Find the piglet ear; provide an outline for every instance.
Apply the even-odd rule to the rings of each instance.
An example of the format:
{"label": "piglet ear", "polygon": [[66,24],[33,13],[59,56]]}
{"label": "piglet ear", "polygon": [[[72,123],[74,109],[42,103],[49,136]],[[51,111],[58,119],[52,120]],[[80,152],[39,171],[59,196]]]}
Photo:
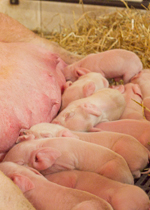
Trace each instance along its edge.
{"label": "piglet ear", "polygon": [[142,93],[140,88],[138,84],[134,84],[132,88],[134,93],[135,94],[139,95],[142,99]]}
{"label": "piglet ear", "polygon": [[61,156],[61,152],[58,150],[54,148],[50,147],[45,147],[41,148],[35,151],[35,154],[33,158],[33,167],[39,171],[41,171],[46,169],[50,167],[54,164],[58,157],[59,158]]}
{"label": "piglet ear", "polygon": [[34,134],[24,134],[26,135],[19,136],[16,141],[16,143],[18,143],[24,141],[31,140],[35,139],[35,138]]}
{"label": "piglet ear", "polygon": [[111,87],[112,89],[116,89],[121,93],[123,94],[125,91],[125,86],[123,85],[115,85],[117,86],[113,85]]}
{"label": "piglet ear", "polygon": [[140,72],[134,75],[131,79],[132,82],[133,80],[139,78],[142,72],[141,70]]}
{"label": "piglet ear", "polygon": [[68,87],[72,85],[73,82],[71,81],[67,81],[64,86],[64,90],[68,88]]}
{"label": "piglet ear", "polygon": [[98,108],[95,104],[87,103],[89,102],[85,103],[84,103],[80,105],[82,109],[84,109],[87,113],[97,116],[95,117],[100,117],[100,116],[102,113],[100,109],[101,108]]}
{"label": "piglet ear", "polygon": [[54,136],[50,133],[41,133],[40,136],[41,134],[41,138],[52,138]]}
{"label": "piglet ear", "polygon": [[27,177],[21,174],[12,174],[10,177],[13,182],[20,188],[23,193],[24,193],[35,188],[35,186],[33,182]]}
{"label": "piglet ear", "polygon": [[85,85],[84,85],[83,89],[83,93],[84,97],[87,97],[91,95],[95,92],[95,83],[93,82],[89,82]]}
{"label": "piglet ear", "polygon": [[78,136],[73,134],[70,130],[63,130],[58,133],[58,137],[69,137],[78,138],[79,140],[79,137]]}
{"label": "piglet ear", "polygon": [[85,68],[78,67],[76,68],[75,68],[74,72],[75,70],[75,75],[78,79],[81,75],[82,76],[90,72],[91,71]]}

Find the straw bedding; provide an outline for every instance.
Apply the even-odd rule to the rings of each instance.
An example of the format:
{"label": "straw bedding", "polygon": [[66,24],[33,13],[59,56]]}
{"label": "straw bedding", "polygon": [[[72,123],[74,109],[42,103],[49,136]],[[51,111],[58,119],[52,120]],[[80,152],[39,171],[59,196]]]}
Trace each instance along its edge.
{"label": "straw bedding", "polygon": [[126,4],[126,8],[122,10],[118,9],[114,12],[103,15],[94,14],[94,12],[89,12],[85,13],[76,21],[74,21],[74,27],[63,27],[60,33],[56,32],[51,32],[51,34],[45,35],[46,38],[56,42],[62,47],[72,52],[82,55],[86,55],[91,53],[95,53],[117,48],[124,49],[132,51],[137,54],[140,58],[143,64],[144,68],[150,68],[150,13],[149,8],[145,8],[142,10],[138,10],[133,8],[129,8]]}

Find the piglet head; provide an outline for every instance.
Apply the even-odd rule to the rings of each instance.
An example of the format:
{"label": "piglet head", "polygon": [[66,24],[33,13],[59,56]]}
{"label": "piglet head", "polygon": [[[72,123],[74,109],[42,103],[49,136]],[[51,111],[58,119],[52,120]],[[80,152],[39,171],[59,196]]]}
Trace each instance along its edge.
{"label": "piglet head", "polygon": [[34,151],[33,152],[31,156],[31,161],[29,165],[31,164],[31,167],[35,168],[36,170],[41,171],[45,170],[51,167],[55,162],[61,155],[61,152],[58,150],[54,148],[48,147],[44,147],[40,148]]}
{"label": "piglet head", "polygon": [[73,82],[77,80],[79,77],[84,75],[90,72],[91,71],[85,68],[79,67],[75,67],[73,63],[73,65],[69,65],[65,68],[64,68],[63,72],[65,77],[67,81],[69,80]]}
{"label": "piglet head", "polygon": [[42,133],[34,131],[29,129],[30,130],[25,129],[21,129],[20,134],[19,132],[19,137],[17,139],[16,143],[18,143],[23,141],[36,139],[45,138],[49,138],[53,137],[50,132]]}
{"label": "piglet head", "polygon": [[64,126],[71,130],[80,131],[88,131],[96,124],[94,119],[100,117],[102,113],[100,108],[98,107],[94,104],[87,102],[86,102],[79,105],[73,110],[64,109],[53,121],[53,123],[59,124]]}
{"label": "piglet head", "polygon": [[[0,170],[8,177],[20,188],[23,193],[24,193],[31,190],[35,188],[35,186],[31,179],[26,175],[31,172],[30,171],[30,170],[25,167],[19,165],[15,163],[9,162],[2,162],[4,163],[0,163]],[[28,173],[23,173],[26,172]]]}

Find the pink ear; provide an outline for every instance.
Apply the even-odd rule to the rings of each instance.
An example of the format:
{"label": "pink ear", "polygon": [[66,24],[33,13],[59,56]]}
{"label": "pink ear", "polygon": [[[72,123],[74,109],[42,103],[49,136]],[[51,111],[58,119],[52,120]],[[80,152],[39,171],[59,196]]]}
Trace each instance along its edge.
{"label": "pink ear", "polygon": [[117,86],[113,85],[111,87],[112,89],[116,89],[123,94],[125,92],[125,88],[124,85],[115,85]]}
{"label": "pink ear", "polygon": [[93,82],[89,82],[85,85],[84,85],[83,89],[83,93],[84,97],[87,97],[91,95],[95,92],[95,83]]}
{"label": "pink ear", "polygon": [[10,177],[13,182],[20,188],[23,193],[24,193],[30,190],[34,189],[35,186],[33,182],[27,177],[23,175],[19,174],[12,174]]}
{"label": "pink ear", "polygon": [[35,138],[34,134],[28,134],[20,136],[19,136],[16,141],[16,143],[23,142],[21,141],[31,140],[35,139]]}
{"label": "pink ear", "polygon": [[42,138],[52,138],[53,137],[51,133],[42,133],[40,134]]}
{"label": "pink ear", "polygon": [[68,88],[68,87],[72,85],[73,82],[71,81],[67,81],[64,86],[64,90]]}
{"label": "pink ear", "polygon": [[79,137],[75,135],[69,130],[63,130],[58,133],[58,137],[70,137],[79,138]]}
{"label": "pink ear", "polygon": [[138,84],[134,84],[133,87],[133,92],[138,95],[142,98],[142,93],[140,88]]}
{"label": "pink ear", "polygon": [[58,157],[59,158],[61,156],[61,152],[58,150],[54,148],[50,147],[42,147],[44,148],[37,149],[35,152],[35,154],[32,161],[33,161],[33,167],[39,171],[45,170],[46,169],[50,167],[54,164]]}
{"label": "pink ear", "polygon": [[103,81],[104,87],[109,87],[109,83],[107,79],[103,78]]}
{"label": "pink ear", "polygon": [[75,74],[78,79],[79,77],[84,75],[90,72],[91,71],[85,68],[78,67],[76,68],[75,69]]}
{"label": "pink ear", "polygon": [[87,113],[97,116],[95,117],[99,117],[102,113],[100,109],[94,104],[88,103],[88,102],[80,105],[82,109],[83,108]]}
{"label": "pink ear", "polygon": [[131,80],[132,82],[135,78],[136,80],[139,76],[140,78],[140,76],[142,72],[141,70],[140,72],[132,77]]}

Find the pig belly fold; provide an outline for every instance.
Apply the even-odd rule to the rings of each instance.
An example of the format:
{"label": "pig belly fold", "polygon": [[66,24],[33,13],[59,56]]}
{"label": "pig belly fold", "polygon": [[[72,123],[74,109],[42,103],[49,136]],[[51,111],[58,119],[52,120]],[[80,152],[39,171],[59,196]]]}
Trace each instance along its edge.
{"label": "pig belly fold", "polygon": [[0,110],[1,108],[0,117],[0,137],[1,141],[0,148],[0,152],[6,152],[15,142],[19,134],[20,128],[30,128],[31,126],[40,122],[50,122],[56,115],[60,107],[61,99],[61,89],[65,79],[59,68],[61,60],[58,60],[56,56],[43,48],[26,43],[0,43],[0,49],[1,47],[0,56]]}

